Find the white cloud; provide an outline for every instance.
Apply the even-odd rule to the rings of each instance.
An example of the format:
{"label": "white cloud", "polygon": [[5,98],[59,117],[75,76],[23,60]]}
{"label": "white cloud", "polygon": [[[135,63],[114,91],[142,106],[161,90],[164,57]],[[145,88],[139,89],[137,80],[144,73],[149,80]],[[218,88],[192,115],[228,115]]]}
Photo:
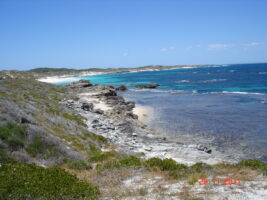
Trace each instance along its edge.
{"label": "white cloud", "polygon": [[219,50],[228,49],[228,48],[236,46],[237,47],[245,47],[245,48],[247,51],[249,47],[252,47],[261,45],[265,45],[265,43],[255,42],[249,42],[247,43],[242,43],[222,44],[224,43],[212,44],[208,45],[208,50]]}
{"label": "white cloud", "polygon": [[177,47],[173,46],[169,46],[167,47],[163,47],[159,49],[164,52],[166,51],[173,50]]}
{"label": "white cloud", "polygon": [[208,45],[208,50],[218,50],[227,49],[227,48],[235,46],[235,44],[212,44]]}
{"label": "white cloud", "polygon": [[125,52],[121,55],[125,57],[129,55],[128,52]]}
{"label": "white cloud", "polygon": [[194,46],[190,45],[185,47],[187,48],[185,49],[190,50],[194,48],[192,47]]}
{"label": "white cloud", "polygon": [[244,46],[248,47],[261,45],[262,43],[255,42],[251,42],[249,43],[244,43],[240,45],[243,46]]}

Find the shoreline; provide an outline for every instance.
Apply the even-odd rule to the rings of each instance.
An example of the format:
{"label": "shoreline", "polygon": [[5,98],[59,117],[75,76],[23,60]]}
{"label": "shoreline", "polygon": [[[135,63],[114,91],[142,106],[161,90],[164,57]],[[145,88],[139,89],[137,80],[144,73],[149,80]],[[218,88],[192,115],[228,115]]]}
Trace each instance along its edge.
{"label": "shoreline", "polygon": [[47,76],[39,78],[36,79],[41,82],[52,83],[60,83],[66,81],[77,81],[81,79],[81,77],[86,76],[90,76],[106,74],[128,73],[130,73],[147,72],[150,71],[162,71],[166,70],[185,69],[194,68],[207,67],[211,67],[214,65],[187,65],[183,66],[175,66],[167,68],[153,69],[135,69],[137,68],[130,69],[126,69],[126,71],[116,71],[98,72],[82,72],[74,74],[66,75]]}
{"label": "shoreline", "polygon": [[234,163],[240,161],[234,159],[229,156],[213,150],[213,149],[209,151],[209,148],[201,144],[182,144],[158,134],[150,127],[143,123],[147,116],[151,115],[151,110],[149,107],[136,104],[131,101],[126,101],[123,97],[118,96],[113,86],[103,85],[95,85],[85,88],[78,88],[78,100],[69,99],[64,101],[63,103],[79,112],[86,120],[86,122],[89,131],[107,138],[110,143],[116,145],[116,152],[123,153],[129,155],[134,155],[146,159],[157,157],[163,159],[170,158],[174,160],[178,163],[189,165],[192,165],[198,162],[201,162],[209,164],[215,164],[225,162]]}
{"label": "shoreline", "polygon": [[138,116],[138,120],[141,121],[146,120],[149,116],[153,115],[153,112],[151,107],[138,104],[136,104],[134,109],[133,107],[133,113],[137,115]]}

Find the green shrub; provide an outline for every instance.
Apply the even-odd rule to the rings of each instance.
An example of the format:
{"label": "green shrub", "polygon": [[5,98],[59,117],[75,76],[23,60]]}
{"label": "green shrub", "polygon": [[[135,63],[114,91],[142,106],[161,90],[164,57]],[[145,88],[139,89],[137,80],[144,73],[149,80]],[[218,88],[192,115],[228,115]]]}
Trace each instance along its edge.
{"label": "green shrub", "polygon": [[112,160],[103,164],[99,164],[97,165],[97,169],[100,171],[106,169],[112,170],[113,169],[124,167],[138,167],[142,165],[142,163],[140,159],[134,156],[127,156],[129,157],[125,157],[119,160]]}
{"label": "green shrub", "polygon": [[35,136],[31,144],[27,146],[26,150],[27,152],[28,153],[33,156],[37,156],[37,155],[45,152],[46,148],[46,147],[43,142],[42,139],[42,137],[40,136]]}
{"label": "green shrub", "polygon": [[92,139],[101,143],[106,143],[107,141],[107,140],[104,136],[98,135],[94,135],[93,134]]}
{"label": "green shrub", "polygon": [[63,112],[63,116],[66,120],[67,119],[74,121],[79,125],[84,126],[82,127],[87,127],[87,125],[83,122],[82,118],[71,114],[69,114],[65,112],[64,114]]}
{"label": "green shrub", "polygon": [[187,168],[187,166],[182,164],[177,164],[174,160],[170,159],[166,159],[162,160],[158,158],[152,158],[146,161],[146,165],[150,167],[157,167],[163,171],[180,170],[188,169]]}
{"label": "green shrub", "polygon": [[144,196],[148,194],[148,190],[145,188],[140,188],[139,190],[139,194],[140,196]]}
{"label": "green shrub", "polygon": [[45,158],[54,157],[58,155],[58,153],[56,149],[56,146],[54,145],[49,144],[45,144],[43,140],[43,137],[39,136],[35,136],[31,144],[29,144],[26,148],[26,152],[32,156],[35,157],[39,155],[40,155]]}
{"label": "green shrub", "polygon": [[243,160],[236,164],[237,167],[248,167],[252,169],[261,171],[262,172],[266,175],[267,175],[267,163],[265,163],[261,161],[257,160],[250,159],[248,160]]}
{"label": "green shrub", "polygon": [[98,188],[77,179],[75,176],[68,173],[64,170],[60,168],[56,167],[46,169],[32,164],[3,164],[0,168],[0,199],[13,200],[25,199],[30,200],[40,199],[44,200],[73,199],[96,199],[100,192],[99,192]]}
{"label": "green shrub", "polygon": [[67,162],[67,166],[69,169],[80,170],[87,170],[92,169],[92,166],[88,164],[83,161],[69,161]]}
{"label": "green shrub", "polygon": [[141,160],[138,158],[134,156],[127,156],[129,157],[122,158],[120,161],[121,166],[129,167],[132,166],[141,166],[142,164]]}
{"label": "green shrub", "polygon": [[19,125],[15,123],[8,123],[8,124],[4,126],[0,126],[0,139],[5,143],[13,150],[17,150],[24,147],[24,145],[26,138],[26,126],[22,125]]}
{"label": "green shrub", "polygon": [[213,169],[212,168],[211,166],[204,163],[197,163],[193,165],[190,167],[190,170],[193,172],[199,173],[209,170]]}
{"label": "green shrub", "polygon": [[192,185],[196,183],[199,179],[207,177],[202,173],[193,173],[195,172],[191,173],[193,172],[187,174],[187,180],[188,184],[191,184]]}
{"label": "green shrub", "polygon": [[91,152],[95,152],[100,151],[95,145],[89,144],[89,149],[90,147]]}
{"label": "green shrub", "polygon": [[116,153],[114,152],[106,152],[96,151],[94,152],[93,152],[90,158],[90,161],[95,162],[101,162],[108,159],[112,157],[115,157],[116,155]]}
{"label": "green shrub", "polygon": [[121,165],[119,161],[117,160],[112,160],[108,162],[103,164],[97,164],[96,168],[99,172],[100,171],[107,169],[111,170],[116,169],[121,167]]}
{"label": "green shrub", "polygon": [[6,152],[4,149],[0,149],[0,163],[3,163],[12,162],[13,160]]}

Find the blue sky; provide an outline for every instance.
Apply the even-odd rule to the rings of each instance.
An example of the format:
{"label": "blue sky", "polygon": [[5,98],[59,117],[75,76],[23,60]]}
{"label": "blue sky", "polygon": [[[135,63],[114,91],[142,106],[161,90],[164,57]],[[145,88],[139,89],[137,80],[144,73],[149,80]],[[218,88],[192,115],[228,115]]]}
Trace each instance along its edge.
{"label": "blue sky", "polygon": [[113,67],[132,67],[157,64],[167,65],[186,64],[217,64],[240,63],[267,62],[267,0],[261,0],[0,0],[0,69],[29,69],[39,67],[66,67],[70,68]]}

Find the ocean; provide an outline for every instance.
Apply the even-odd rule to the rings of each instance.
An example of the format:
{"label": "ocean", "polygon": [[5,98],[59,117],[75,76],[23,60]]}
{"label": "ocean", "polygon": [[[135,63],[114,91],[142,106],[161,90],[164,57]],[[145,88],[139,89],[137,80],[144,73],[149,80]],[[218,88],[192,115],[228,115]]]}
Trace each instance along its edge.
{"label": "ocean", "polygon": [[[143,122],[155,129],[157,133],[181,142],[189,144],[201,143],[212,147],[215,151],[219,151],[241,159],[253,158],[267,161],[267,64],[246,64],[224,65],[210,66],[198,68],[192,68],[156,71],[149,71],[126,73],[109,74],[81,77],[76,77],[77,79],[82,78],[88,79],[95,84],[110,84],[116,86],[123,84],[130,88],[128,91],[119,93],[128,100],[132,100],[141,105],[151,107],[153,111],[153,115],[148,116]],[[161,85],[156,89],[134,89],[136,84],[157,83]],[[68,83],[66,82],[61,82],[60,85]]]}

